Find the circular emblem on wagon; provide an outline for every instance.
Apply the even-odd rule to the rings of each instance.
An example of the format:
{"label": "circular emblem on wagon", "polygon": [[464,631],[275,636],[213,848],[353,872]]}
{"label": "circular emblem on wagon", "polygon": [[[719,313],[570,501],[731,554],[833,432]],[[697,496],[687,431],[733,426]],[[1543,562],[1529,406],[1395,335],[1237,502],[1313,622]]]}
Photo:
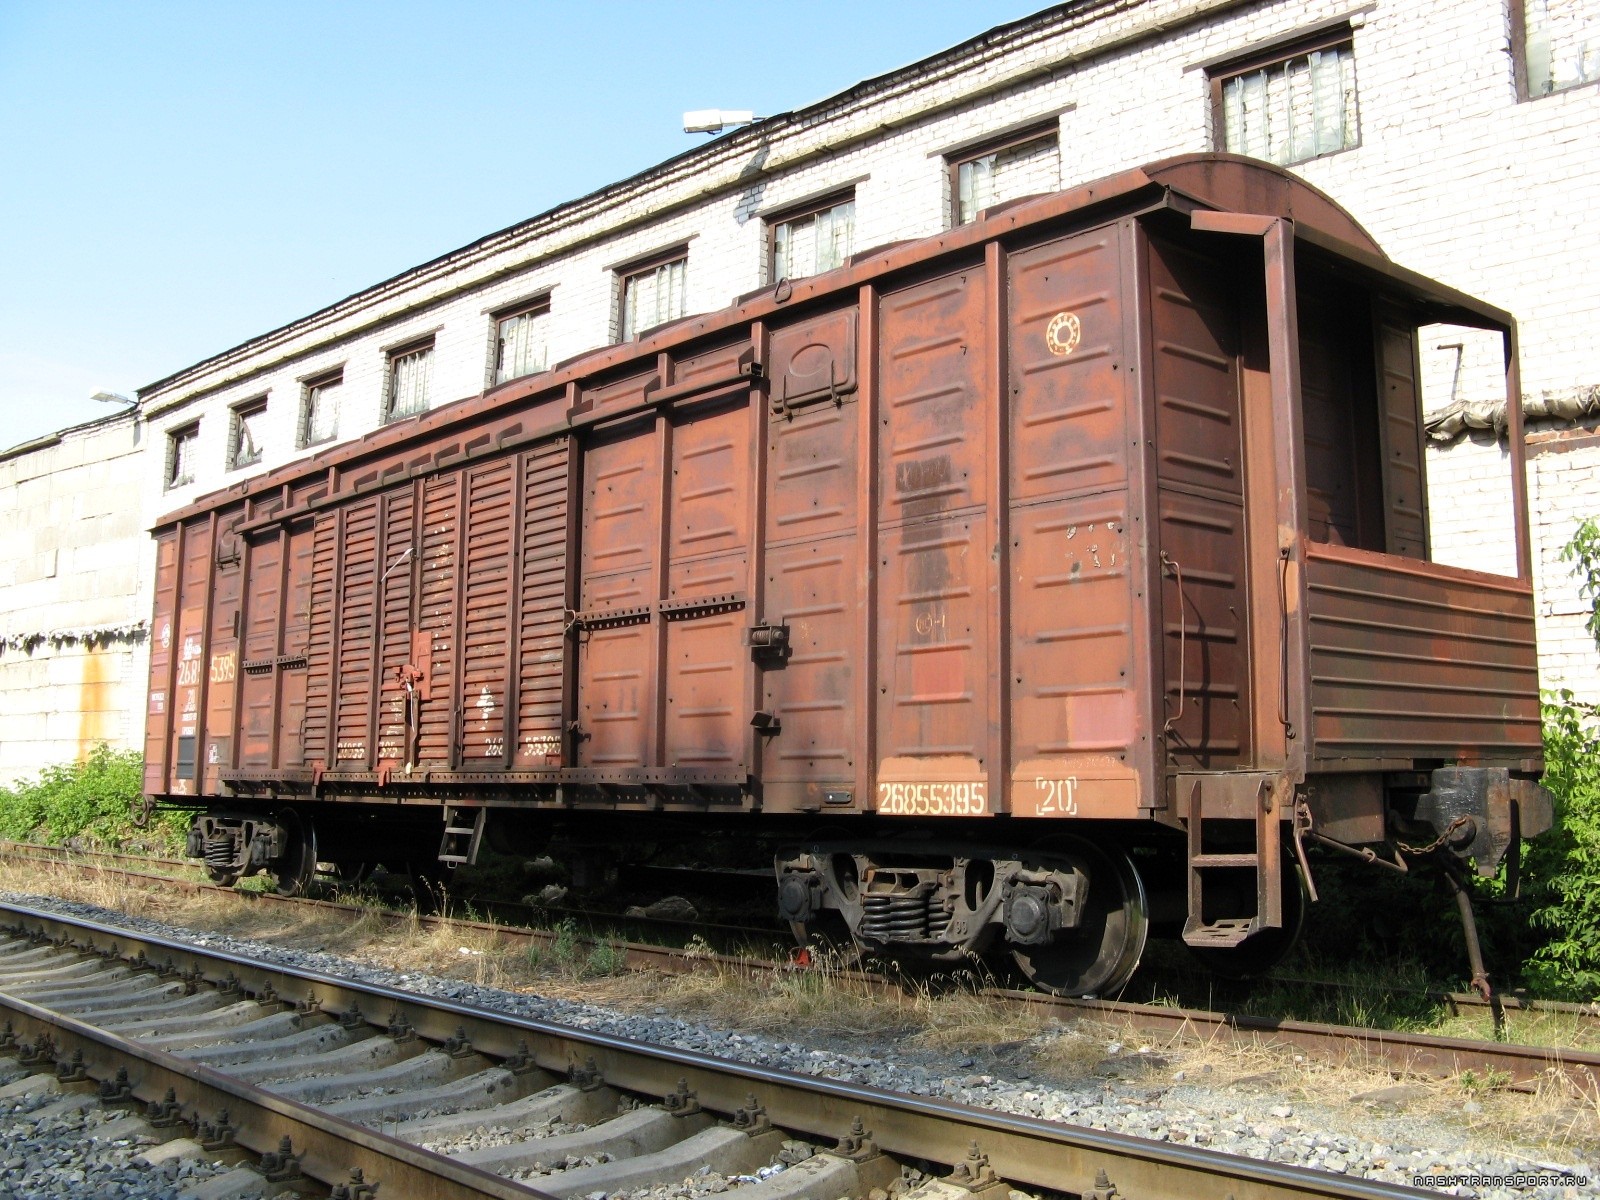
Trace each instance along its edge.
{"label": "circular emblem on wagon", "polygon": [[1081,335],[1081,325],[1077,314],[1069,312],[1060,312],[1053,317],[1046,331],[1046,341],[1049,351],[1055,356],[1066,356],[1078,345]]}

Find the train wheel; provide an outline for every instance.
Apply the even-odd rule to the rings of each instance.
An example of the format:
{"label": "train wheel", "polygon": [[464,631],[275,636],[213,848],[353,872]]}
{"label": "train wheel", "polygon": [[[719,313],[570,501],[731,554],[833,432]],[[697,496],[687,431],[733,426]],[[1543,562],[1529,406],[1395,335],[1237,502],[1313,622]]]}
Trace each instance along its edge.
{"label": "train wheel", "polygon": [[1131,860],[1120,850],[1099,847],[1075,838],[1053,838],[1039,850],[1073,862],[1088,875],[1087,900],[1078,927],[1045,946],[1013,945],[1010,952],[1018,967],[1037,988],[1060,995],[1075,996],[1106,995],[1126,983],[1139,963],[1149,932],[1148,903],[1141,878]]}
{"label": "train wheel", "polygon": [[441,912],[446,906],[450,873],[446,867],[435,859],[421,860],[409,860],[406,865],[418,912],[424,915],[432,915]]}
{"label": "train wheel", "polygon": [[273,868],[278,894],[286,896],[303,895],[308,891],[316,874],[317,851],[315,830],[310,818],[303,818],[291,811],[285,811],[278,819],[287,836],[284,853]]}
{"label": "train wheel", "polygon": [[1307,897],[1303,878],[1296,864],[1283,889],[1282,927],[1260,931],[1234,947],[1187,947],[1198,962],[1213,973],[1229,979],[1246,980],[1264,975],[1280,963],[1297,944],[1304,930],[1307,908]]}
{"label": "train wheel", "polygon": [[225,888],[230,888],[236,883],[239,877],[239,872],[215,868],[207,867],[206,872],[211,882],[217,886]]}

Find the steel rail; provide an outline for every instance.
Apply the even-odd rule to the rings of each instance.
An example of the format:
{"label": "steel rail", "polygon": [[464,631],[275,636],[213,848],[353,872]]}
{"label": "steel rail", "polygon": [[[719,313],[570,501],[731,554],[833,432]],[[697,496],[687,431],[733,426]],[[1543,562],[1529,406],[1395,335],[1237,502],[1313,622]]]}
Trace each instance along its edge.
{"label": "steel rail", "polygon": [[[1272,1046],[1291,1047],[1325,1057],[1374,1059],[1397,1071],[1442,1076],[1470,1071],[1527,1091],[1554,1076],[1562,1076],[1581,1089],[1600,1087],[1600,1052],[1375,1029],[1246,1014],[1110,1000],[1072,998],[995,987],[978,989],[981,994],[1047,1012],[1063,1020],[1088,1019],[1128,1025],[1156,1036],[1224,1037]],[[350,916],[374,915],[396,926],[417,922],[429,927],[450,927],[522,941],[544,948],[553,946],[559,934],[463,918],[413,915],[305,897],[287,897],[271,893],[246,893],[212,884],[97,866],[100,871],[136,880],[176,886],[194,893],[224,893],[244,903],[263,903],[315,908]],[[793,968],[793,964],[721,954],[686,955],[672,948],[633,942],[615,943],[625,968],[681,974],[712,967],[754,976]],[[840,976],[851,981],[891,989],[901,986],[885,976],[845,969]],[[1580,1015],[1593,1017],[1587,1006],[1571,1006]]]}
{"label": "steel rail", "polygon": [[[1102,1175],[1125,1195],[1143,1200],[1288,1200],[1292,1197],[1334,1200],[1398,1200],[1432,1195],[1423,1190],[990,1111],[667,1048],[275,964],[8,903],[0,909],[22,934],[32,933],[103,955],[186,962],[206,980],[289,997],[299,994],[325,1010],[357,1013],[382,1028],[403,1016],[420,1037],[441,1041],[463,1029],[478,1052],[507,1058],[525,1052],[539,1066],[562,1072],[591,1062],[608,1085],[663,1096],[685,1079],[705,1109],[731,1114],[757,1096],[775,1126],[821,1140],[839,1138],[858,1117],[884,1153],[954,1165],[966,1161],[974,1142],[999,1177],[1014,1184],[1089,1195]],[[367,1130],[367,1153],[389,1152],[393,1162],[431,1166],[432,1157]],[[205,1084],[225,1090],[239,1085],[206,1074]]]}

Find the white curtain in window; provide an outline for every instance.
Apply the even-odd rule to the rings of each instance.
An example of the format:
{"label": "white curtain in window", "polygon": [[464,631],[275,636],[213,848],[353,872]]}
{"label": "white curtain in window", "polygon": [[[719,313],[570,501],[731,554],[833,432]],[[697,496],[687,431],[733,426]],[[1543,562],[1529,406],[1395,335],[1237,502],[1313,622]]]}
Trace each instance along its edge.
{"label": "white curtain in window", "polygon": [[248,465],[260,461],[261,453],[259,438],[260,426],[264,424],[265,408],[249,411],[240,411],[235,414],[236,424],[233,465]]}
{"label": "white curtain in window", "polygon": [[544,370],[546,358],[545,313],[522,313],[500,320],[498,328],[498,346],[496,382],[500,383]]}
{"label": "white curtain in window", "polygon": [[340,394],[342,387],[342,380],[314,386],[308,390],[304,437],[306,445],[333,439],[336,435]]}
{"label": "white curtain in window", "polygon": [[957,224],[965,224],[975,220],[979,212],[996,204],[1023,196],[1054,191],[1060,187],[1059,143],[1055,134],[960,163],[957,170]]}
{"label": "white curtain in window", "polygon": [[621,337],[628,341],[641,332],[683,316],[686,310],[686,259],[677,259],[654,268],[626,277],[624,284],[623,313]]}
{"label": "white curtain in window", "polygon": [[1539,96],[1600,79],[1600,6],[1593,0],[1524,0],[1525,48],[1529,94]]}
{"label": "white curtain in window", "polygon": [[821,211],[779,223],[774,227],[774,279],[796,279],[832,270],[844,264],[853,251],[854,201],[850,200]]}
{"label": "white curtain in window", "polygon": [[432,346],[394,357],[391,366],[389,417],[393,419],[416,414],[427,410],[431,370]]}
{"label": "white curtain in window", "polygon": [[1223,83],[1223,110],[1225,145],[1229,151],[1281,164],[1295,163],[1354,146],[1357,141],[1356,99],[1353,56],[1348,46],[1310,52],[1273,66],[1230,78]]}

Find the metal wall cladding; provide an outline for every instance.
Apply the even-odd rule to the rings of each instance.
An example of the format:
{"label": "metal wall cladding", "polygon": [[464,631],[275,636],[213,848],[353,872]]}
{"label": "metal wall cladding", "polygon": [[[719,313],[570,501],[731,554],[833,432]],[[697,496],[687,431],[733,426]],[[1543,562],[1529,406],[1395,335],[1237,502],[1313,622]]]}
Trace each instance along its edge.
{"label": "metal wall cladding", "polygon": [[206,658],[207,600],[211,585],[213,530],[215,517],[209,521],[193,523],[184,530],[178,567],[178,608],[173,636],[171,735],[166,757],[169,789],[177,794],[192,795],[199,793],[201,749],[201,721],[208,678]]}
{"label": "metal wall cladding", "polygon": [[457,599],[458,634],[461,668],[461,726],[457,734],[463,769],[504,767],[508,762],[507,725],[512,637],[514,576],[517,560],[514,550],[520,516],[518,462],[508,457],[467,469],[464,476],[467,535],[464,541],[464,561]]}
{"label": "metal wall cladding", "polygon": [[516,743],[512,765],[520,769],[562,766],[565,636],[564,613],[567,602],[568,531],[570,438],[559,438],[525,453],[522,478],[522,523],[517,591]]}
{"label": "metal wall cladding", "polygon": [[1376,553],[1337,547],[1310,546],[1307,558],[1307,577],[1313,758],[1328,765],[1430,757],[1451,761],[1513,764],[1541,757],[1541,739],[1534,620],[1530,584],[1450,567],[1401,563]]}
{"label": "metal wall cladding", "polygon": [[861,562],[861,402],[857,394],[839,390],[856,385],[856,309],[824,314],[772,332],[773,392],[765,443],[764,620],[788,628],[789,653],[770,659],[762,671],[762,709],[781,721],[782,733],[762,747],[761,772],[767,803],[783,809],[819,807],[827,794],[854,799],[862,779],[865,749],[861,702],[866,679],[864,606],[868,584]]}
{"label": "metal wall cladding", "polygon": [[1384,465],[1384,494],[1388,553],[1418,559],[1426,558],[1428,539],[1416,338],[1411,325],[1390,314],[1380,314],[1378,325],[1380,431]]}
{"label": "metal wall cladding", "polygon": [[282,599],[282,559],[280,538],[275,531],[247,547],[249,584],[244,611],[244,631],[239,678],[240,712],[237,765],[259,769],[272,766],[273,735],[279,720],[276,689],[277,675],[272,662],[278,654],[280,606]]}
{"label": "metal wall cladding", "polygon": [[170,743],[173,651],[178,582],[178,556],[182,527],[158,535],[156,542],[155,582],[150,647],[150,680],[145,719],[144,790],[151,795],[166,792],[171,749]]}
{"label": "metal wall cladding", "polygon": [[1135,668],[1134,589],[1136,539],[1129,536],[1130,361],[1121,275],[1125,230],[1109,226],[1021,251],[1009,258],[1010,601],[1011,677],[1007,682],[1012,715],[1011,806],[1018,814],[1068,815],[1094,804],[1122,803],[1130,812],[1137,806],[1141,734],[1148,746],[1149,722]]}
{"label": "metal wall cladding", "polygon": [[1231,268],[1216,259],[1153,237],[1149,245],[1149,344],[1156,415],[1157,532],[1162,573],[1161,626],[1164,722],[1169,766],[1223,768],[1250,763],[1249,637],[1237,294],[1230,289]]}
{"label": "metal wall cladding", "polygon": [[450,471],[424,479],[421,485],[422,522],[417,552],[418,629],[426,635],[430,656],[427,666],[430,700],[421,706],[415,758],[427,767],[450,768],[457,760],[456,738],[462,705],[458,668],[457,590],[466,524],[462,514],[462,472]]}
{"label": "metal wall cladding", "polygon": [[983,780],[993,752],[988,700],[992,683],[988,650],[995,575],[987,531],[989,397],[985,374],[995,351],[989,330],[991,297],[984,269],[976,266],[883,295],[879,306],[878,421],[878,629],[876,726],[879,780],[930,778],[942,782]]}

